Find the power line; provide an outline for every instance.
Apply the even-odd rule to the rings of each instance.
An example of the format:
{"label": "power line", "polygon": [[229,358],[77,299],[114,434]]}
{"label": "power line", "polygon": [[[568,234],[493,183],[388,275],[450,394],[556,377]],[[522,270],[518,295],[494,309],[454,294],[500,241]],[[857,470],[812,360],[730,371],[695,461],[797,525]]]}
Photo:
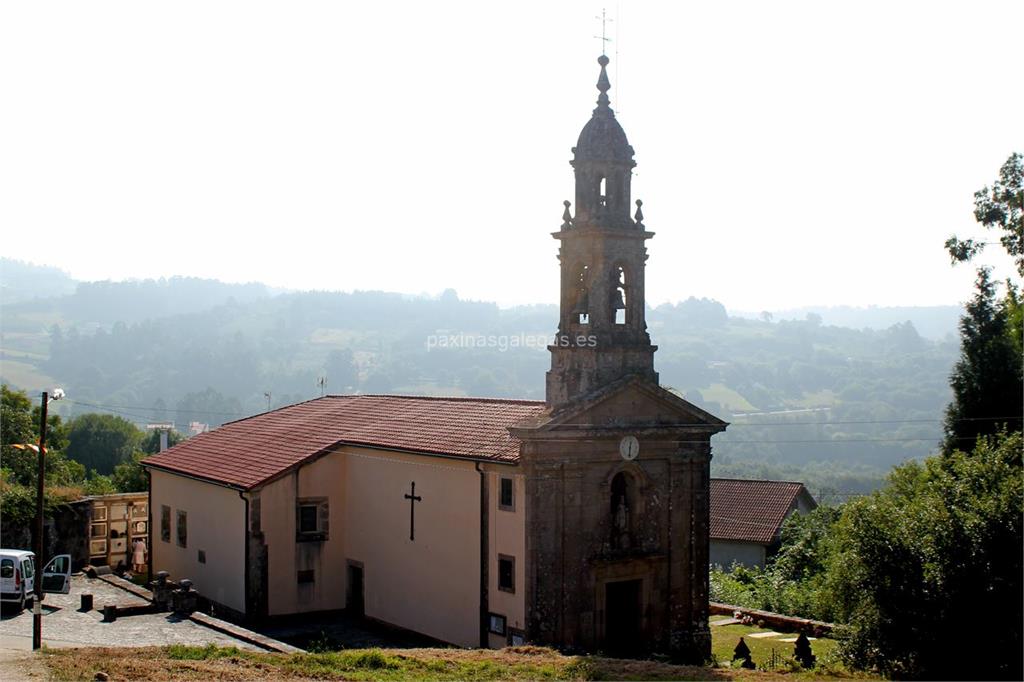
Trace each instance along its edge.
{"label": "power line", "polygon": [[114,405],[105,405],[81,401],[67,399],[65,402],[90,407],[113,410],[116,409],[126,409],[139,411],[160,412],[185,413],[197,413],[209,415],[238,416],[250,416],[255,413],[241,412],[229,412],[198,409],[180,409],[136,406]]}
{"label": "power line", "polygon": [[[893,424],[916,423],[945,423],[945,419],[894,419],[892,420],[847,420],[816,422],[731,422],[729,427],[742,426],[800,426],[804,425],[811,426],[847,425],[864,424]],[[959,418],[952,420],[956,422],[969,421],[1021,421],[1024,417],[1019,416],[995,417],[977,417]]]}

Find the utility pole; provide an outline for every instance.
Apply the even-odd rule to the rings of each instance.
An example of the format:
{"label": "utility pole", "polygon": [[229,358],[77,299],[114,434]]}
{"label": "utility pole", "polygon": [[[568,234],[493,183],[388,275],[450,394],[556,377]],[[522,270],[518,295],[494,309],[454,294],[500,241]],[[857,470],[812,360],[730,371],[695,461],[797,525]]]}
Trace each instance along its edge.
{"label": "utility pole", "polygon": [[49,394],[44,391],[41,396],[41,409],[37,485],[37,507],[34,574],[35,584],[35,596],[33,602],[33,650],[41,649],[42,631],[42,602],[43,598],[42,569],[43,564],[44,502],[45,448]]}

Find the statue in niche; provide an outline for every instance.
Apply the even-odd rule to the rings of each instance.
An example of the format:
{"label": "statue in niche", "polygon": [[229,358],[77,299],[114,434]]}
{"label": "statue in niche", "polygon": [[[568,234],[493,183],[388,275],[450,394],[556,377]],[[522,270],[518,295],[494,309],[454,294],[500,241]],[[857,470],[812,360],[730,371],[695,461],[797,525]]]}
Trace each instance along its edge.
{"label": "statue in niche", "polygon": [[630,482],[626,474],[619,472],[613,479],[611,488],[612,494],[612,545],[614,549],[623,550],[631,548],[630,509]]}

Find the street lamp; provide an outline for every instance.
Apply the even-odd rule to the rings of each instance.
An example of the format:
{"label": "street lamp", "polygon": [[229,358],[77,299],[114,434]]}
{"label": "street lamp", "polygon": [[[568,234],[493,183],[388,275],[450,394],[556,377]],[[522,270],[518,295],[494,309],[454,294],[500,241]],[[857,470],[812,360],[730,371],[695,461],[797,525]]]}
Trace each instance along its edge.
{"label": "street lamp", "polygon": [[48,405],[50,401],[63,399],[66,393],[60,388],[55,388],[51,395],[44,391],[41,395],[41,410],[38,451],[37,506],[35,549],[36,561],[34,574],[35,582],[35,597],[33,601],[33,650],[41,649],[42,631],[42,608],[43,592],[42,571],[40,567],[43,561],[44,503],[45,447]]}

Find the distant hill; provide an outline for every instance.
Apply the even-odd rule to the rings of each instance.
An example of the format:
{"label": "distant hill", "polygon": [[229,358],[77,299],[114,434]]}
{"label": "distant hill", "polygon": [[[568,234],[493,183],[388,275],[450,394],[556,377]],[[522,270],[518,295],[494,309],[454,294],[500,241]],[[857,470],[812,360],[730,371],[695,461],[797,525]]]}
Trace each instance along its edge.
{"label": "distant hill", "polygon": [[0,299],[5,305],[33,299],[67,295],[74,292],[77,283],[64,271],[54,267],[37,265],[7,258],[0,257]]}
{"label": "distant hill", "polygon": [[[957,335],[959,318],[963,311],[962,305],[948,306],[897,306],[893,307],[879,306],[858,307],[848,306],[818,307],[807,307],[774,311],[768,311],[774,321],[806,319],[808,314],[813,314],[821,317],[823,324],[856,329],[872,329],[881,330],[903,322],[910,321],[922,336],[931,339],[941,339],[948,334]],[[733,316],[751,319],[761,319],[764,312],[730,311]]]}
{"label": "distant hill", "polygon": [[[558,323],[555,305],[536,305],[502,309],[492,303],[463,301],[451,290],[437,298],[380,292],[272,292],[259,284],[233,285],[210,280],[175,278],[160,281],[79,283],[73,291],[45,298],[0,301],[0,381],[33,391],[61,385],[69,397],[54,407],[65,415],[104,410],[137,421],[174,421],[184,431],[192,421],[215,425],[261,411],[273,407],[319,396],[321,377],[328,393],[358,392],[544,398],[544,374],[551,363],[546,346]],[[648,309],[648,328],[659,349],[655,360],[662,384],[732,423],[727,433],[715,437],[714,470],[733,475],[803,476],[819,488],[840,494],[872,488],[893,463],[930,454],[941,437],[941,413],[949,398],[948,377],[959,350],[954,326],[957,308],[835,308],[764,319],[730,315],[717,300],[693,298]],[[932,337],[920,333],[915,320],[931,327]],[[847,318],[853,327],[831,322]]]}

